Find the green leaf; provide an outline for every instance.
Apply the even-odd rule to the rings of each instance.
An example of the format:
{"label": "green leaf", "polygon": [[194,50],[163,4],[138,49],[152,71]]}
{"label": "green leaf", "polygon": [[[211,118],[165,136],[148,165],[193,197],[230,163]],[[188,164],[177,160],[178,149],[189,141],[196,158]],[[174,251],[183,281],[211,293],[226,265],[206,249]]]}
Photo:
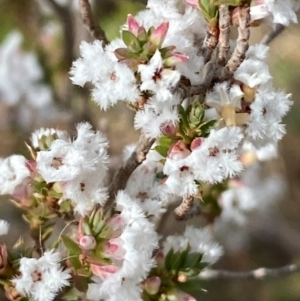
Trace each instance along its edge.
{"label": "green leaf", "polygon": [[178,282],[176,283],[176,287],[188,294],[195,298],[197,301],[199,298],[199,293],[201,290],[201,280],[197,279],[192,279],[184,283]]}
{"label": "green leaf", "polygon": [[209,264],[210,263],[204,262],[200,262],[196,265],[198,269],[199,268],[201,270],[205,269]]}
{"label": "green leaf", "polygon": [[74,257],[78,255],[72,255],[74,256],[70,256],[68,260],[69,260],[70,263],[74,269],[74,270],[78,270],[78,269],[82,268],[82,265],[78,257]]}
{"label": "green leaf", "polygon": [[207,137],[210,132],[213,127],[214,129],[215,123],[216,125],[217,120],[211,120],[201,124],[200,128],[201,130],[202,136]]}
{"label": "green leaf", "polygon": [[180,273],[184,273],[183,274],[189,277],[194,277],[198,275],[199,274],[201,270],[198,268],[187,268],[185,269],[180,269]]}
{"label": "green leaf", "polygon": [[197,267],[198,263],[202,261],[201,260],[203,255],[202,253],[189,253],[185,258],[185,260],[182,266],[184,268],[192,268]]}
{"label": "green leaf", "polygon": [[158,145],[154,148],[162,157],[166,158],[169,150],[169,147],[167,147]]}
{"label": "green leaf", "polygon": [[102,231],[105,227],[106,225],[105,221],[101,220],[96,224],[95,225],[93,229],[93,234],[94,236],[98,236]]}
{"label": "green leaf", "polygon": [[172,262],[174,253],[174,251],[172,247],[167,254],[165,258],[165,261],[164,266],[167,271],[171,270],[172,266]]}
{"label": "green leaf", "polygon": [[71,239],[68,237],[64,235],[60,238],[62,238],[64,244],[68,250],[70,256],[75,255],[79,255],[81,254],[81,250],[79,246]]}
{"label": "green leaf", "polygon": [[177,139],[173,137],[170,137],[163,135],[159,138],[158,143],[159,145],[169,147],[174,143]]}
{"label": "green leaf", "polygon": [[[173,260],[173,265],[172,267],[174,274],[177,274],[179,269],[181,268],[183,264],[186,260],[186,258],[188,255],[190,248],[188,243],[186,249],[181,252],[177,252],[173,255],[176,255]],[[179,255],[177,258],[177,253],[179,253]]]}
{"label": "green leaf", "polygon": [[124,30],[123,32],[122,30],[122,38],[124,42],[130,50],[136,53],[142,50],[142,49],[137,38],[134,34],[129,31]]}

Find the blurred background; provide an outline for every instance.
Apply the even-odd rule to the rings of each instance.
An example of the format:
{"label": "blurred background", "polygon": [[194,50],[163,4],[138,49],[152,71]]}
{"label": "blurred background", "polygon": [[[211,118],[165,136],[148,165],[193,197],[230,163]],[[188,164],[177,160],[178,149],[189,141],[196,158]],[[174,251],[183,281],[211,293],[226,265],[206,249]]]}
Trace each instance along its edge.
{"label": "blurred background", "polygon": [[[77,122],[88,121],[107,135],[110,143],[111,164],[116,167],[121,160],[122,149],[125,145],[135,142],[139,134],[132,129],[133,114],[126,106],[121,104],[106,112],[101,112],[90,99],[88,87],[83,89],[72,85],[69,79],[69,71],[73,60],[79,56],[79,45],[82,40],[91,41],[89,34],[82,25],[78,12],[76,0],[0,0],[0,157],[5,157],[16,153],[28,156],[23,141],[29,141],[30,132],[41,127],[52,127],[74,131]],[[294,105],[285,120],[287,127],[287,134],[281,142],[279,148],[280,157],[261,164],[259,170],[263,177],[278,175],[285,187],[278,196],[271,209],[264,210],[257,216],[251,217],[242,232],[236,228],[228,235],[233,237],[237,232],[244,237],[233,244],[222,236],[227,253],[215,267],[239,271],[252,269],[263,266],[268,267],[277,267],[300,260],[300,78],[300,25],[292,25],[271,43],[268,59],[271,73],[274,78],[274,86],[293,94]],[[263,301],[300,301],[300,274],[295,274],[287,277],[262,281],[233,280],[206,282],[202,285],[209,292],[200,294],[199,300],[210,301],[258,300]],[[94,0],[93,5],[94,15],[106,32],[109,39],[116,37],[128,13],[134,14],[145,6],[146,0]],[[2,197],[0,204],[0,218],[14,220],[10,238],[12,243],[18,236],[24,227],[21,218],[21,213],[11,205],[7,197]],[[252,42],[258,42],[270,28],[262,26],[253,30]]]}

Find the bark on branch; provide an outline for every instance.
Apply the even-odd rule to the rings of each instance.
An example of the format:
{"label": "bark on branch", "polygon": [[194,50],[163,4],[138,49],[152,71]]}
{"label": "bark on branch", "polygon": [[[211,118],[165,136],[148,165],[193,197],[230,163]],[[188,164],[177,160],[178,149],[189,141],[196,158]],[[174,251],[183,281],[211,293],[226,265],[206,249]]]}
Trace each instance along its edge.
{"label": "bark on branch", "polygon": [[249,47],[250,27],[250,9],[249,5],[245,4],[245,5],[238,8],[238,18],[239,22],[238,29],[238,34],[237,43],[233,53],[226,66],[231,74],[233,74],[237,69],[243,61],[245,58],[246,51],[247,51]]}
{"label": "bark on branch", "polygon": [[208,269],[199,274],[199,278],[204,280],[208,280],[231,279],[244,279],[263,280],[267,278],[278,277],[289,275],[293,273],[300,272],[300,264],[293,264],[281,267],[272,269],[268,268],[259,268],[254,270],[242,272],[229,271],[225,270],[212,270]]}
{"label": "bark on branch", "polygon": [[219,47],[218,60],[221,65],[225,65],[228,54],[230,47],[229,43],[230,25],[230,13],[228,7],[228,5],[220,5],[219,10],[219,28],[220,32],[219,39]]}
{"label": "bark on branch", "polygon": [[94,39],[102,40],[104,44],[108,44],[108,41],[106,35],[104,31],[94,20],[89,0],[79,0],[79,4],[81,17],[84,24],[87,28]]}
{"label": "bark on branch", "polygon": [[184,220],[190,212],[193,206],[194,202],[194,197],[192,196],[184,196],[181,203],[177,208],[175,208],[174,212],[176,219],[180,220]]}
{"label": "bark on branch", "polygon": [[146,159],[146,156],[153,144],[156,139],[151,139],[147,138],[142,134],[140,137],[135,150],[127,161],[116,171],[114,175],[111,183],[109,187],[109,199],[105,205],[106,209],[110,207],[114,201],[116,195],[119,190],[125,189],[128,180],[133,171]]}

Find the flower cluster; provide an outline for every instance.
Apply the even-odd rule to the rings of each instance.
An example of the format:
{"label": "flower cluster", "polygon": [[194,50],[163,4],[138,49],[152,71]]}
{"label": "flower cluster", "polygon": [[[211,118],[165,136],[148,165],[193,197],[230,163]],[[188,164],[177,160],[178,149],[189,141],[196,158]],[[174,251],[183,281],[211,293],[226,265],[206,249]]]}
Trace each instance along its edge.
{"label": "flower cluster", "polygon": [[[50,129],[36,130],[31,137],[31,145],[27,145],[31,159],[17,154],[0,160],[0,193],[11,195],[15,204],[22,209],[33,239],[33,247],[19,240],[10,251],[4,244],[0,246],[0,277],[6,296],[11,300],[52,301],[58,294],[75,300],[84,295],[90,300],[118,301],[120,297],[126,301],[195,301],[199,295],[194,291],[203,285],[198,276],[206,267],[215,263],[223,255],[223,248],[214,240],[213,232],[218,236],[230,223],[242,228],[246,223],[249,213],[262,211],[273,201],[275,184],[277,196],[282,192],[281,180],[275,177],[265,180],[249,181],[257,171],[258,160],[272,158],[285,131],[282,121],[291,105],[290,95],[273,88],[271,75],[266,62],[268,47],[261,44],[249,46],[250,27],[264,21],[286,25],[296,21],[296,4],[291,0],[242,1],[238,0],[149,0],[146,8],[135,16],[129,15],[121,30],[121,36],[107,44],[98,40],[91,43],[81,42],[80,57],[74,62],[70,72],[71,81],[78,86],[91,85],[93,100],[105,111],[121,101],[135,110],[134,127],[142,131],[141,142],[124,150],[124,163],[112,178],[109,173],[108,140],[88,123],[78,123],[74,139],[65,131]],[[206,225],[203,229],[187,226],[184,233],[166,235],[163,225],[167,220],[163,216],[171,203],[176,207],[174,214],[180,219],[199,214]],[[228,26],[237,26],[239,34],[235,48],[230,50],[229,29],[222,25],[222,8],[228,11]],[[55,235],[54,226],[58,217],[68,222],[59,236]],[[26,89],[21,86],[7,98],[13,103]],[[8,234],[9,224],[0,219],[0,235]],[[33,70],[26,79],[30,83],[39,79],[40,73]],[[9,43],[14,50],[19,41],[19,37]],[[0,83],[0,97],[7,92]],[[0,62],[6,51],[0,48]],[[220,51],[215,55],[217,44]]]}

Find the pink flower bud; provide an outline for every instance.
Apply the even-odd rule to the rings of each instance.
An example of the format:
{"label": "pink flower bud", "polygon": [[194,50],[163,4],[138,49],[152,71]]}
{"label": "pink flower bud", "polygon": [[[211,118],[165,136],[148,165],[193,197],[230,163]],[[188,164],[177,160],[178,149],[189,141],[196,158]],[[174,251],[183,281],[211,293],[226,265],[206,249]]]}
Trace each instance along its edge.
{"label": "pink flower bud", "polygon": [[169,136],[175,136],[176,133],[178,129],[177,126],[172,123],[168,123],[166,124],[162,124],[160,128],[161,132],[166,135]]}
{"label": "pink flower bud", "polygon": [[184,0],[185,3],[195,8],[200,9],[199,4],[199,0]]}
{"label": "pink flower bud", "polygon": [[190,147],[192,151],[200,147],[204,141],[205,139],[201,137],[197,137],[199,138],[195,138],[192,142]]}
{"label": "pink flower bud", "polygon": [[36,174],[37,172],[37,165],[36,161],[32,160],[27,160],[25,164],[28,169],[29,170],[31,174]]}
{"label": "pink flower bud", "polygon": [[253,21],[262,19],[268,16],[269,15],[269,11],[268,8],[264,2],[265,1],[257,0],[259,1],[254,1],[251,3],[250,12],[251,19],[252,23]]}
{"label": "pink flower bud", "polygon": [[123,243],[122,239],[118,238],[113,238],[115,239],[111,239],[105,244],[105,248],[104,253],[109,257],[111,257],[118,260],[123,260],[126,253],[125,249],[123,247]]}
{"label": "pink flower bud", "polygon": [[96,241],[94,237],[89,235],[85,235],[80,238],[79,243],[80,247],[85,250],[91,250],[95,248],[96,246]]}
{"label": "pink flower bud", "polygon": [[12,195],[17,201],[16,202],[17,205],[22,208],[29,207],[33,204],[34,201],[31,199],[32,193],[33,195],[34,189],[32,185],[31,186],[32,182],[30,177],[26,178],[20,184],[16,186]]}
{"label": "pink flower bud", "polygon": [[146,281],[144,283],[144,288],[150,295],[154,295],[158,293],[161,284],[161,280],[160,277],[153,277],[146,279]]}
{"label": "pink flower bud", "polygon": [[170,67],[174,66],[178,63],[186,62],[189,58],[188,56],[180,53],[174,53],[172,56],[164,60],[164,65]]}
{"label": "pink flower bud", "polygon": [[168,158],[172,159],[173,160],[180,160],[185,158],[190,155],[191,152],[190,151],[183,142],[183,141],[180,140],[172,145],[168,152]]}
{"label": "pink flower bud", "polygon": [[107,279],[110,276],[114,274],[119,270],[120,270],[120,267],[115,265],[109,265],[103,266],[91,264],[90,266],[93,274],[99,277],[103,280]]}
{"label": "pink flower bud", "polygon": [[156,46],[160,48],[167,34],[169,27],[169,22],[164,22],[156,28],[153,32],[150,37],[150,42]]}
{"label": "pink flower bud", "polygon": [[180,290],[173,290],[167,294],[167,296],[169,300],[186,301],[197,301],[196,299]]}
{"label": "pink flower bud", "polygon": [[129,13],[127,17],[127,21],[128,27],[130,32],[134,34],[136,37],[138,34],[138,33],[140,26],[134,17],[130,14]]}
{"label": "pink flower bud", "polygon": [[163,252],[163,251],[160,250],[156,253],[155,258],[156,264],[158,268],[160,268],[164,266],[165,260],[165,256]]}
{"label": "pink flower bud", "polygon": [[120,214],[116,214],[107,221],[107,226],[111,228],[113,233],[112,237],[118,237],[122,234],[124,227],[124,223]]}
{"label": "pink flower bud", "polygon": [[245,185],[242,181],[234,179],[232,180],[230,180],[229,185],[230,188],[240,188],[245,187]]}

